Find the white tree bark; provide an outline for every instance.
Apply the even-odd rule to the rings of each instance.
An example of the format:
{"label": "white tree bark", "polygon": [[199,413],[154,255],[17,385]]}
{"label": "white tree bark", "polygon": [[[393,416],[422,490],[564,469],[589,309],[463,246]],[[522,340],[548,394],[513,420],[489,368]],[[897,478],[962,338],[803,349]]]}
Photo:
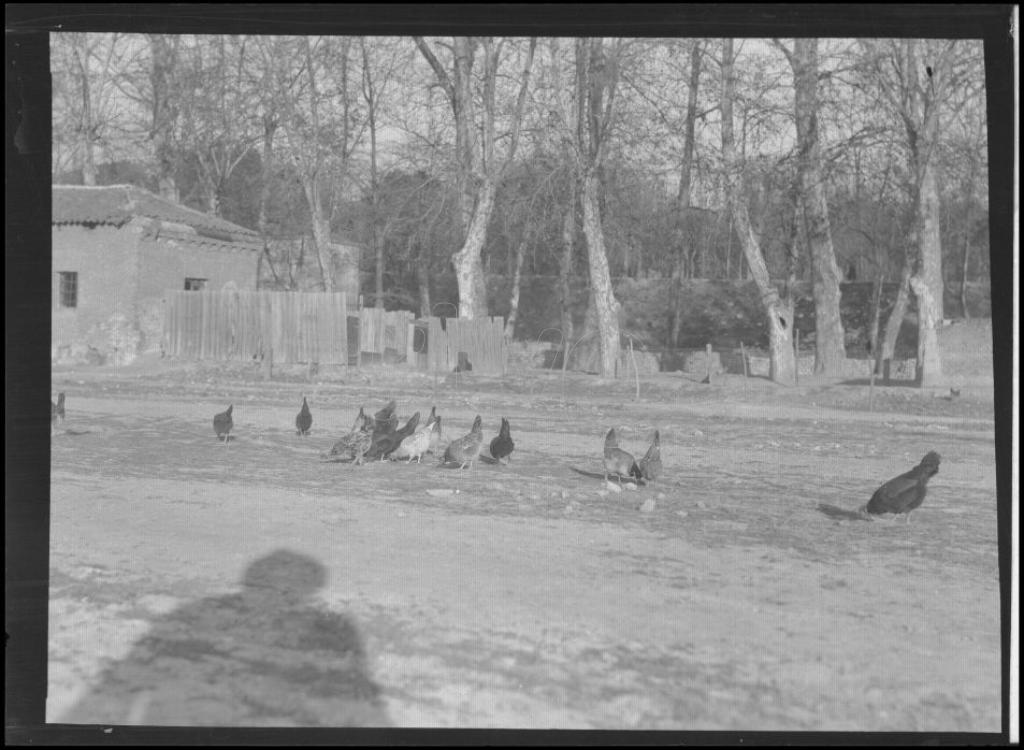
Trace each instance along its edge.
{"label": "white tree bark", "polygon": [[758,238],[752,226],[744,196],[743,163],[737,156],[734,142],[733,107],[735,88],[732,39],[724,39],[722,70],[723,80],[721,102],[722,124],[722,149],[734,227],[741,243],[751,275],[759,290],[769,323],[770,379],[775,382],[790,385],[796,382],[796,361],[792,339],[794,318],[792,302],[781,298],[771,281]]}
{"label": "white tree bark", "polygon": [[918,384],[923,387],[938,386],[942,379],[941,359],[939,353],[937,334],[937,306],[930,286],[922,275],[914,275],[909,280],[909,284],[917,299],[919,323],[918,328],[918,343],[916,373]]}

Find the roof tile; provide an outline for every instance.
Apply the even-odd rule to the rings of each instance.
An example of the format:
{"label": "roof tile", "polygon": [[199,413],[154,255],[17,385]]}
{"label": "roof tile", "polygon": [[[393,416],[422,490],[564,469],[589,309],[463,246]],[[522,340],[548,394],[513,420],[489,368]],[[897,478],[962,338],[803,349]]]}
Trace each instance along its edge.
{"label": "roof tile", "polygon": [[54,185],[53,190],[52,224],[105,224],[120,226],[137,217],[143,217],[176,223],[192,227],[199,234],[218,239],[252,244],[260,236],[254,231],[227,221],[175,203],[136,186],[130,185],[102,186],[80,186]]}

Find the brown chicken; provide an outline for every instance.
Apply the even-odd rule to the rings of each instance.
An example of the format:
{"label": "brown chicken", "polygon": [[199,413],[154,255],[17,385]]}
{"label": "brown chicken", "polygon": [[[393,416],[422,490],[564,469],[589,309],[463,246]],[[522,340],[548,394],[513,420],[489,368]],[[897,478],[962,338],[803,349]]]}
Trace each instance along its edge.
{"label": "brown chicken", "polygon": [[618,440],[614,427],[606,435],[604,447],[604,455],[605,481],[607,482],[609,473],[614,473],[617,477],[621,487],[623,476],[636,478],[638,485],[642,479],[641,471],[635,459],[632,455],[618,447]]}
{"label": "brown chicken", "polygon": [[907,523],[909,523],[910,513],[922,504],[927,492],[927,481],[939,471],[940,455],[933,451],[926,454],[918,466],[882,485],[874,494],[871,499],[860,511],[871,515],[888,514],[907,514]]}
{"label": "brown chicken", "polygon": [[660,435],[656,429],[652,443],[645,455],[639,460],[638,464],[642,477],[648,481],[653,481],[661,474],[662,468],[662,464],[660,450]]}
{"label": "brown chicken", "polygon": [[62,425],[65,419],[65,392],[60,392],[56,403],[51,402],[51,432],[55,428],[58,423]]}
{"label": "brown chicken", "polygon": [[446,449],[443,463],[450,465],[457,465],[461,468],[472,467],[473,462],[478,458],[483,444],[482,423],[481,415],[477,415],[473,423],[471,432],[465,436],[451,442]]}

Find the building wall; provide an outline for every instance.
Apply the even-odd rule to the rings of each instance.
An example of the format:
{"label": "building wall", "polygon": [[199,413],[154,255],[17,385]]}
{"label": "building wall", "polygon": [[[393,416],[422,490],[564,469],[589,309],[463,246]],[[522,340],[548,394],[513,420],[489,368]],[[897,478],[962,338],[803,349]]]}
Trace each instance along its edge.
{"label": "building wall", "polygon": [[[84,360],[99,363],[128,364],[140,353],[159,351],[163,329],[164,291],[183,289],[185,277],[207,278],[207,289],[218,290],[232,282],[240,289],[256,289],[256,253],[250,249],[235,249],[166,238],[154,238],[143,235],[147,220],[135,220],[119,228],[108,226],[61,225],[52,227],[52,355],[54,359]],[[77,308],[60,308],[59,274],[62,270],[78,273]]]}
{"label": "building wall", "polygon": [[142,352],[159,350],[163,327],[163,313],[166,290],[183,290],[185,278],[207,278],[206,289],[221,290],[227,283],[232,283],[240,290],[256,290],[257,253],[248,248],[242,249],[195,244],[177,239],[144,237],[139,241],[140,273],[138,291],[138,309]]}
{"label": "building wall", "polygon": [[[52,355],[56,358],[88,359],[92,361],[129,361],[134,354],[132,343],[132,323],[136,316],[136,231],[129,225],[118,228],[103,226],[92,228],[78,225],[52,227],[53,317]],[[58,273],[69,270],[78,274],[77,306],[73,308],[60,308]]]}

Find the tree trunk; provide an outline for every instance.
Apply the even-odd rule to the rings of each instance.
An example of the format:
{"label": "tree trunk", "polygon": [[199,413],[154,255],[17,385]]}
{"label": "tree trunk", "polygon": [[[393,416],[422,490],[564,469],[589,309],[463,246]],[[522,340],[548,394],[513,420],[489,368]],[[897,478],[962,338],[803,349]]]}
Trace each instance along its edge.
{"label": "tree trunk", "polygon": [[258,215],[258,230],[263,240],[263,251],[260,256],[261,262],[265,255],[275,281],[275,285],[280,285],[280,279],[272,261],[269,242],[270,238],[268,214],[268,209],[270,194],[270,183],[273,172],[272,168],[273,156],[273,139],[278,125],[276,119],[271,115],[265,115],[262,120],[263,128],[260,185],[260,195]]}
{"label": "tree trunk", "polygon": [[959,297],[962,313],[964,319],[970,319],[970,314],[968,308],[966,291],[968,266],[970,247],[970,224],[968,221],[964,244]]}
{"label": "tree trunk", "polygon": [[930,286],[920,274],[909,278],[909,284],[917,299],[919,324],[918,329],[918,344],[916,374],[919,387],[929,387],[938,385],[942,378],[941,361],[936,329],[938,324],[936,303],[932,294]]}
{"label": "tree trunk", "polygon": [[878,373],[878,363],[881,361],[879,349],[879,337],[881,296],[884,286],[884,277],[879,275],[873,283],[871,302],[872,306],[870,319],[871,321],[868,342],[868,348],[874,362],[872,371],[876,376]]}
{"label": "tree trunk", "polygon": [[900,284],[894,306],[887,320],[882,346],[881,359],[887,363],[894,358],[895,348],[909,302],[909,285],[911,274],[909,266],[905,263],[901,276]]}
{"label": "tree trunk", "polygon": [[683,297],[684,262],[688,257],[691,263],[690,276],[693,277],[693,251],[687,252],[687,245],[692,245],[695,240],[690,224],[689,208],[691,204],[691,188],[695,141],[695,126],[702,51],[701,43],[694,39],[690,57],[690,72],[685,127],[685,138],[683,158],[680,174],[680,182],[677,205],[677,226],[681,231],[678,241],[675,266],[672,283],[672,320],[670,336],[670,346],[677,346],[682,323]]}
{"label": "tree trunk", "polygon": [[742,162],[737,159],[733,131],[733,102],[735,87],[732,39],[725,39],[722,63],[723,84],[721,102],[722,124],[722,148],[726,169],[727,184],[734,226],[738,236],[752,276],[759,290],[769,324],[770,377],[773,382],[789,385],[796,384],[796,361],[792,338],[794,318],[792,299],[782,300],[771,282],[765,260],[751,222],[744,198]]}
{"label": "tree trunk", "polygon": [[522,269],[525,257],[526,240],[522,239],[517,247],[514,273],[510,301],[510,310],[505,329],[505,334],[508,339],[512,339],[514,336],[519,304]]}
{"label": "tree trunk", "polygon": [[930,289],[934,303],[935,318],[939,321],[944,320],[944,280],[942,268],[940,222],[940,204],[935,170],[930,161],[925,167],[919,195],[920,229],[920,275]]}
{"label": "tree trunk", "polygon": [[616,299],[613,291],[604,242],[598,200],[599,183],[595,174],[591,172],[583,177],[581,195],[583,210],[583,227],[587,242],[591,288],[599,333],[601,374],[606,377],[616,377],[620,350],[620,335],[618,319],[619,303]]}
{"label": "tree trunk", "polygon": [[816,319],[815,358],[815,372],[831,376],[840,376],[845,358],[845,335],[840,314],[840,272],[836,260],[832,241],[828,208],[820,164],[817,85],[818,76],[817,39],[799,39],[795,40],[792,59],[795,81],[795,101],[801,193],[805,228],[810,249]]}
{"label": "tree trunk", "polygon": [[88,34],[84,33],[72,34],[74,57],[77,65],[82,108],[82,113],[78,129],[78,135],[83,185],[92,186],[96,185],[97,172],[94,155],[94,120],[92,110],[92,102],[90,86]]}
{"label": "tree trunk", "polygon": [[560,325],[562,333],[564,347],[568,347],[574,336],[572,312],[572,291],[571,286],[573,253],[576,228],[576,190],[575,184],[570,189],[569,202],[563,219],[562,234],[562,250],[559,267],[560,315]]}
{"label": "tree trunk", "polygon": [[176,65],[178,37],[151,33],[152,59],[151,79],[153,102],[153,116],[151,134],[157,171],[158,192],[161,196],[170,201],[179,202],[178,190],[175,179],[175,169],[177,161],[173,141],[173,131],[178,114],[175,94],[172,83]]}
{"label": "tree trunk", "polygon": [[300,176],[309,207],[311,216],[311,223],[314,242],[316,246],[316,255],[321,277],[322,288],[326,292],[333,292],[335,288],[333,260],[331,250],[329,222],[323,216],[323,209],[319,191],[319,187],[316,183],[316,177],[304,174]]}
{"label": "tree trunk", "polygon": [[420,244],[416,262],[416,275],[418,287],[420,306],[420,318],[426,318],[431,317],[430,276],[427,253]]}
{"label": "tree trunk", "polygon": [[493,209],[496,187],[491,179],[486,179],[481,187],[477,203],[462,248],[452,256],[452,261],[458,282],[459,298],[459,316],[471,319],[487,316],[488,311],[486,285],[481,253],[486,237],[487,228]]}

